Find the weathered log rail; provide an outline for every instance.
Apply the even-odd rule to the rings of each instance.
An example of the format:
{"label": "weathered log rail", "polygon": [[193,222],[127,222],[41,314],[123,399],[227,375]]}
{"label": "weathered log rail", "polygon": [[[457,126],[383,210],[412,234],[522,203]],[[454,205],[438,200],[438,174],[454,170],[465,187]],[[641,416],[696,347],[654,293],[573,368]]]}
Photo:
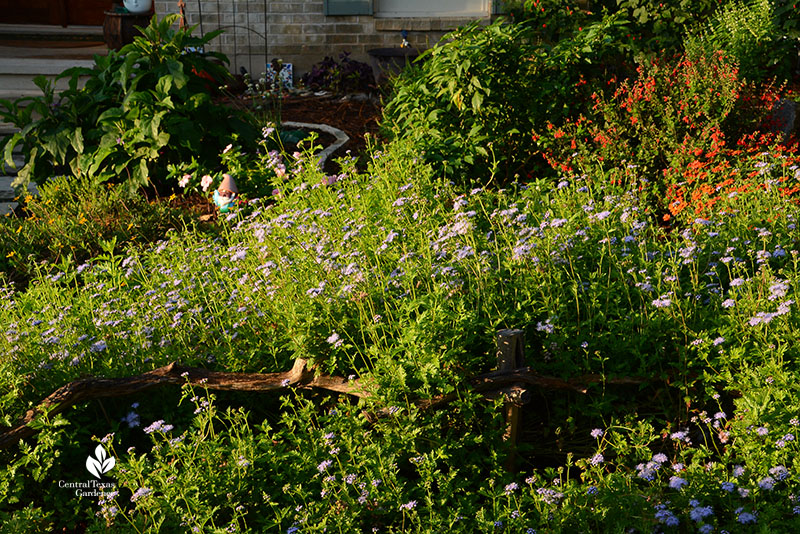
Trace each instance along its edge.
{"label": "weathered log rail", "polygon": [[[73,381],[59,388],[30,410],[11,427],[0,433],[0,449],[9,447],[21,440],[35,434],[38,430],[32,423],[43,414],[55,415],[82,401],[96,399],[126,396],[164,385],[182,385],[186,383],[202,386],[210,390],[256,392],[281,391],[290,388],[319,389],[363,398],[370,397],[379,386],[362,379],[350,379],[334,376],[319,375],[302,359],[297,359],[289,371],[278,373],[230,373],[183,366],[175,362],[154,370],[130,377],[110,378],[89,377]],[[490,399],[503,399],[508,423],[506,438],[516,442],[520,417],[520,408],[530,400],[529,388],[551,391],[567,391],[586,394],[588,384],[600,382],[615,384],[641,384],[648,380],[637,378],[603,380],[601,376],[591,375],[567,381],[554,377],[539,375],[533,369],[524,366],[524,339],[522,330],[503,330],[498,333],[498,370],[474,377],[466,381],[469,389]],[[416,405],[422,410],[437,409],[459,398],[458,392],[416,401]]]}

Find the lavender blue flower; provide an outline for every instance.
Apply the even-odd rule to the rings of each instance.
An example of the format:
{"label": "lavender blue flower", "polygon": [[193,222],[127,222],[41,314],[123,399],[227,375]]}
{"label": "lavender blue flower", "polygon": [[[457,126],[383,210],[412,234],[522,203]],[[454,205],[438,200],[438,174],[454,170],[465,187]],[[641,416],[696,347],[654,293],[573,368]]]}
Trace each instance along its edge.
{"label": "lavender blue flower", "polygon": [[689,483],[683,478],[676,476],[672,476],[669,480],[669,487],[676,490],[680,490],[684,486]]}
{"label": "lavender blue flower", "polygon": [[698,522],[702,521],[709,516],[713,515],[713,508],[710,506],[695,506],[690,512],[690,517],[693,521]]}
{"label": "lavender blue flower", "polygon": [[664,308],[669,307],[672,303],[671,299],[670,299],[663,296],[661,297],[652,301],[652,305],[656,307],[657,308]]}
{"label": "lavender blue flower", "polygon": [[335,348],[338,348],[342,346],[343,342],[343,341],[338,334],[335,331],[325,340]]}
{"label": "lavender blue flower", "polygon": [[787,468],[783,465],[779,465],[774,467],[769,470],[770,475],[776,479],[776,480],[781,481],[785,479],[789,476],[789,472]]}
{"label": "lavender blue flower", "polygon": [[755,513],[748,512],[744,512],[742,507],[736,510],[737,517],[737,521],[741,524],[755,524],[757,521],[757,517]]}
{"label": "lavender blue flower", "polygon": [[158,431],[164,432],[168,432],[173,429],[173,425],[169,424],[165,424],[163,420],[157,420],[147,427],[143,429],[145,433],[149,434]]}
{"label": "lavender blue flower", "polygon": [[655,515],[655,519],[661,523],[671,527],[678,526],[680,522],[677,516],[667,508],[665,504],[658,504],[654,506],[656,511]]}
{"label": "lavender blue flower", "polygon": [[774,488],[775,480],[771,477],[768,476],[763,478],[758,482],[758,486],[762,489],[766,491],[770,491]]}
{"label": "lavender blue flower", "polygon": [[150,494],[153,490],[150,488],[145,487],[141,487],[134,492],[130,499],[131,502],[136,502]]}
{"label": "lavender blue flower", "polygon": [[411,510],[417,507],[417,500],[413,500],[401,505],[400,508],[402,510]]}

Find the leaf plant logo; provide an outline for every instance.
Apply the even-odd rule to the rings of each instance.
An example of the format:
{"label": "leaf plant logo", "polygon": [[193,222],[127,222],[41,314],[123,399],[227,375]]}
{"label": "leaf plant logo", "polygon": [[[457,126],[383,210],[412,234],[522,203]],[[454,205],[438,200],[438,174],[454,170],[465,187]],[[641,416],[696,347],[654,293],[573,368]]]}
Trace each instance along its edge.
{"label": "leaf plant logo", "polygon": [[86,467],[89,472],[99,479],[101,478],[101,475],[111,470],[115,465],[115,460],[113,457],[109,457],[102,445],[98,445],[95,450],[95,457],[89,456],[86,461]]}

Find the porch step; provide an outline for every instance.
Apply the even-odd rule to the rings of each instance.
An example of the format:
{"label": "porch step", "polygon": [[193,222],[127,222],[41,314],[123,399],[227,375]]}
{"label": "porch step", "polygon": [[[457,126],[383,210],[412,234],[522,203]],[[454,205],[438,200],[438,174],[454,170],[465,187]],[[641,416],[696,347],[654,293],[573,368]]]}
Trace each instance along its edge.
{"label": "porch step", "polygon": [[[0,164],[0,175],[4,175],[11,176],[16,175],[19,169],[25,165],[25,161],[21,153],[14,151],[16,152],[12,154],[12,158],[14,163],[14,167],[10,166],[3,160]],[[2,191],[2,184],[0,184],[0,191]],[[2,198],[2,192],[0,192],[0,198]]]}
{"label": "porch step", "polygon": [[32,40],[41,41],[66,41],[73,42],[77,45],[83,43],[103,42],[103,26],[72,25],[67,27],[53,25],[15,24],[0,24],[0,43]]}
{"label": "porch step", "polygon": [[[14,166],[8,166],[0,153],[0,216],[3,216],[11,212],[19,204],[16,200],[18,194],[11,185],[16,178],[17,171],[25,164],[24,156],[21,152],[21,147],[18,145],[12,152],[12,159]],[[0,122],[0,139],[19,131],[13,125],[6,123]],[[37,192],[36,185],[32,183],[28,185],[28,192],[35,195]]]}
{"label": "porch step", "polygon": [[[16,58],[0,57],[0,99],[14,99],[27,96],[40,96],[42,93],[32,80],[37,76],[42,75],[52,79],[69,68],[76,67],[93,68],[94,60],[23,58]],[[68,88],[69,80],[65,78],[56,82],[56,90],[63,90]]]}
{"label": "porch step", "polygon": [[[42,92],[32,81],[38,74],[53,79],[67,69],[74,67],[92,68],[94,64],[93,55],[107,55],[108,49],[103,43],[103,31],[101,26],[74,26],[68,27],[0,24],[0,99],[15,100],[22,97],[41,96]],[[5,215],[17,206],[16,194],[10,184],[16,179],[17,170],[25,164],[19,147],[13,151],[13,158],[16,168],[5,164],[0,153],[0,215]],[[19,130],[12,124],[0,122],[0,139],[13,134]],[[56,84],[56,90],[68,89],[69,79],[61,79]],[[36,186],[32,182],[29,186],[29,192],[36,195]]]}
{"label": "porch step", "polygon": [[19,204],[14,200],[16,196],[12,187],[11,188],[11,183],[15,177],[9,176],[0,176],[0,216],[4,216],[11,212]]}

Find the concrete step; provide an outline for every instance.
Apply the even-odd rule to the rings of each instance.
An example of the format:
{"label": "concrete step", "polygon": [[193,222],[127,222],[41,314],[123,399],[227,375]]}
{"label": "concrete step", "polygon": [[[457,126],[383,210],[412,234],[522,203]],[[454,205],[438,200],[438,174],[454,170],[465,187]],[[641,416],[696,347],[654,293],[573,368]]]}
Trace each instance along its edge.
{"label": "concrete step", "polygon": [[[60,40],[72,38],[91,38],[103,41],[103,26],[77,25],[72,25],[65,27],[55,25],[17,24],[8,24],[2,23],[0,26],[0,32],[3,36],[0,42],[4,40],[19,40],[35,38],[47,38],[55,40]],[[76,40],[76,45],[80,43]]]}
{"label": "concrete step", "polygon": [[12,135],[20,130],[13,124],[1,121],[0,122],[0,138],[8,135]]}
{"label": "concrete step", "polygon": [[18,206],[18,202],[4,202],[0,201],[0,216],[5,216],[10,213]]}
{"label": "concrete step", "polygon": [[16,196],[15,192],[11,186],[12,181],[14,180],[14,176],[0,176],[0,200],[13,200]]}
{"label": "concrete step", "polygon": [[[42,92],[33,81],[36,76],[42,75],[52,80],[67,69],[74,67],[93,68],[94,60],[80,59],[59,59],[0,57],[0,98],[12,100],[17,98],[29,96],[40,96]],[[69,79],[65,78],[55,82],[56,90],[68,89]]]}
{"label": "concrete step", "polygon": [[[11,185],[11,183],[15,180],[16,176],[0,176],[0,201],[10,201],[16,199],[18,195],[17,193]],[[32,182],[28,184],[28,193],[32,195],[38,195],[38,190],[36,184]]]}
{"label": "concrete step", "polygon": [[4,159],[0,164],[0,175],[4,174],[9,176],[13,176],[17,174],[18,170],[24,166],[25,162],[24,158],[22,154],[16,153],[17,154],[12,154],[12,158],[14,165],[13,167],[8,165]]}

